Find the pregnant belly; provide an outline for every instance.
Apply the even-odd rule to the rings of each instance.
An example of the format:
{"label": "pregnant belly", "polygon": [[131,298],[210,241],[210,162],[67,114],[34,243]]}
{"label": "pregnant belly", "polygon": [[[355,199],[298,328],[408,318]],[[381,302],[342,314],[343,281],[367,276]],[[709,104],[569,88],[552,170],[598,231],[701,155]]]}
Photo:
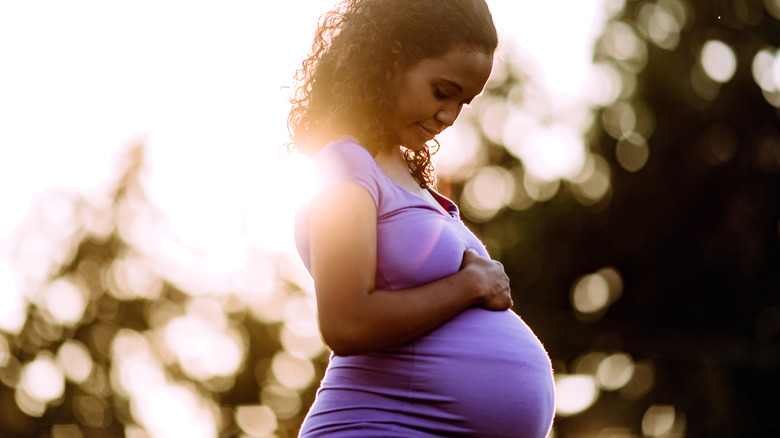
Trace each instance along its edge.
{"label": "pregnant belly", "polygon": [[[442,436],[529,437],[545,437],[552,421],[554,406],[554,393],[550,361],[540,342],[524,322],[512,311],[496,312],[473,308],[465,311],[445,324],[414,342],[386,352],[350,357],[334,356],[314,408],[322,413],[326,412],[343,414],[357,408],[363,421],[372,418],[404,429],[403,436]],[[419,435],[407,431],[426,431]],[[337,422],[343,426],[343,418]]]}
{"label": "pregnant belly", "polygon": [[466,311],[453,320],[417,341],[414,346],[416,358],[413,385],[415,391],[440,394],[444,403],[440,408],[462,418],[465,428],[486,432],[484,436],[546,436],[553,417],[554,405],[554,392],[550,360],[541,343],[526,324],[513,311],[494,312],[476,308]]}

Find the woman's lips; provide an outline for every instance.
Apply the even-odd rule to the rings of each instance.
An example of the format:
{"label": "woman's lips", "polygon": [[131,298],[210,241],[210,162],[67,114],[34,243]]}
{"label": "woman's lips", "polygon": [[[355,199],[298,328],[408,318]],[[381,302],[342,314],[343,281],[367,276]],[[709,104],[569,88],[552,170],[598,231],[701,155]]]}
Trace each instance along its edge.
{"label": "woman's lips", "polygon": [[421,124],[417,124],[428,137],[428,140],[430,140],[436,137],[437,134],[438,136],[438,132],[430,130]]}

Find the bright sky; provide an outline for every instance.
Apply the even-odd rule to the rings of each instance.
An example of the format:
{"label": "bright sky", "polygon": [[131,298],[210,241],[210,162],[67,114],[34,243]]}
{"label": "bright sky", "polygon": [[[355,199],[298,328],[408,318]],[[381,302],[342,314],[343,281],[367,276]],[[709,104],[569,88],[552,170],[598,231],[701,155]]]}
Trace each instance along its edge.
{"label": "bright sky", "polygon": [[[225,270],[241,262],[240,249],[250,243],[278,250],[292,245],[291,206],[305,176],[288,161],[276,159],[279,146],[286,140],[287,84],[309,47],[317,17],[332,6],[333,0],[259,2],[234,0],[222,2],[137,1],[120,3],[99,1],[0,2],[0,142],[0,245],[24,216],[35,196],[52,185],[92,191],[108,178],[120,148],[136,137],[146,139],[151,148],[151,197],[167,214],[171,231],[188,244],[214,254],[217,259],[226,260]],[[589,71],[592,41],[602,25],[602,0],[561,0],[553,2],[522,0],[488,0],[503,38],[531,53],[543,68],[548,89],[570,95],[580,90]]]}

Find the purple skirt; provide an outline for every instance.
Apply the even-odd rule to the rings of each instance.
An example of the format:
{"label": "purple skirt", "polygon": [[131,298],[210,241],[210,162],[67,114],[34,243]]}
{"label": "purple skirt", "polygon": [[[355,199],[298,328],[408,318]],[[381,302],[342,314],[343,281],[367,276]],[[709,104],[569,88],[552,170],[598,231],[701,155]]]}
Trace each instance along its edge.
{"label": "purple skirt", "polygon": [[550,360],[541,343],[526,324],[512,311],[496,312],[478,308],[470,308],[428,334],[411,343],[383,352],[345,357],[333,355],[314,403],[305,420],[300,433],[300,437],[454,437],[546,437],[552,424],[554,412],[554,387]]}

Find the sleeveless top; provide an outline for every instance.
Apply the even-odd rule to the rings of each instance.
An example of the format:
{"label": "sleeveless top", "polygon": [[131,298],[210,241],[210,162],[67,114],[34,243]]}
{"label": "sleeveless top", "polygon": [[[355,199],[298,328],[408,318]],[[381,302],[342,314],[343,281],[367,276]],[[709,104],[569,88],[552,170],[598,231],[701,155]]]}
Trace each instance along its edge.
{"label": "sleeveless top", "polygon": [[[345,357],[333,354],[315,400],[301,428],[301,437],[501,437],[545,438],[549,432],[554,414],[554,387],[550,360],[541,343],[521,318],[512,311],[492,311],[472,306],[415,341],[379,352]],[[376,290],[401,290],[424,284],[456,273],[460,268],[464,251],[472,247],[482,256],[488,256],[484,246],[460,219],[457,205],[435,192],[430,192],[448,212],[448,216],[390,179],[370,154],[351,137],[345,136],[315,153],[311,158],[322,179],[320,189],[339,183],[358,184],[370,193],[377,207],[377,266],[375,284]],[[306,267],[310,270],[309,237],[304,206],[296,215],[295,233],[296,245]]]}

